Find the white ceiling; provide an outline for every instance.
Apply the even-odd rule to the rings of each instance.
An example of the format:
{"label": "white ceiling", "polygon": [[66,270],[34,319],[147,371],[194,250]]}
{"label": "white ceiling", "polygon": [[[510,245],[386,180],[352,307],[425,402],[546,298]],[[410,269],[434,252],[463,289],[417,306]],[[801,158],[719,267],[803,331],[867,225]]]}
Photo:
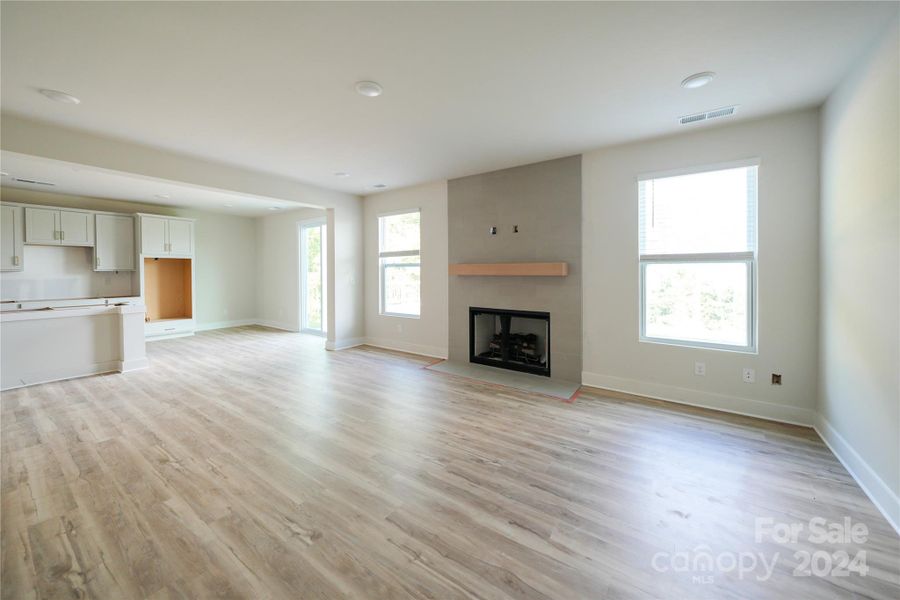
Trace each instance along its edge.
{"label": "white ceiling", "polygon": [[[820,103],[899,10],[896,3],[839,2],[421,3],[2,2],[2,109],[12,113],[277,174],[343,191],[367,194],[377,182],[393,187],[469,174],[581,152],[599,146],[680,131],[678,116],[739,103],[738,115],[722,123]],[[709,69],[720,74],[710,86],[684,91],[678,84],[685,76]],[[35,92],[39,87],[63,90],[81,98],[79,107],[52,102]],[[379,98],[364,98],[354,92],[353,83],[365,79],[380,81],[386,92]],[[351,172],[349,179],[335,178],[337,171]]]}
{"label": "white ceiling", "polygon": [[[103,169],[10,152],[3,150],[0,154],[0,167],[5,174],[0,180],[2,187],[17,188],[49,193],[58,193],[109,199],[123,200],[163,206],[190,208],[239,216],[260,216],[273,213],[272,207],[282,210],[301,208],[308,205],[269,198],[249,196],[231,192]],[[19,182],[17,178],[41,181],[54,184],[50,186]]]}

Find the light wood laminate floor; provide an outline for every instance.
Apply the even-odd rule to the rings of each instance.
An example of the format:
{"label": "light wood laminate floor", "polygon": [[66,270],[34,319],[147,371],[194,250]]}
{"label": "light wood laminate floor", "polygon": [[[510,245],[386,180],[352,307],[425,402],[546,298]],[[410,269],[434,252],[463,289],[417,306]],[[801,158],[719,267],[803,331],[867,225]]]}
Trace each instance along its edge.
{"label": "light wood laminate floor", "polygon": [[[811,430],[656,402],[609,398],[586,389],[573,404],[424,370],[426,359],[367,348],[325,353],[321,339],[249,326],[148,344],[151,369],[35,386],[2,394],[2,598],[47,598],[480,598],[589,599],[612,598],[899,598],[898,537],[835,458]],[[865,524],[869,532],[863,544],[755,543],[754,519],[804,523],[817,515],[833,522],[847,517]],[[867,576],[793,577],[796,551],[866,551]],[[749,574],[727,569],[689,572],[678,570],[681,558],[703,556],[750,553],[778,560],[769,579],[761,566]]]}

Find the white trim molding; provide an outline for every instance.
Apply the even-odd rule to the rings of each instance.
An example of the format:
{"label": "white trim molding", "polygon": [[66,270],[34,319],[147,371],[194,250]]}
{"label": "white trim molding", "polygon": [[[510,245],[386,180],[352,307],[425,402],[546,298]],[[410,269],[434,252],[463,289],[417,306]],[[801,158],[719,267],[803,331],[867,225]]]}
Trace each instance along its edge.
{"label": "white trim molding", "polygon": [[205,323],[198,323],[195,328],[195,331],[204,331],[236,327],[260,324],[262,324],[258,319],[241,319],[239,320],[222,321]]}
{"label": "white trim molding", "polygon": [[59,368],[29,372],[20,377],[13,383],[1,389],[4,391],[41,384],[74,379],[107,373],[120,372],[121,361],[114,360],[96,363],[82,367],[74,367],[70,366]]}
{"label": "white trim molding", "polygon": [[408,353],[433,358],[447,359],[449,354],[447,347],[432,346],[412,343],[399,340],[394,340],[383,338],[371,337],[367,337],[365,343],[371,346],[383,349]]}
{"label": "white trim molding", "polygon": [[118,371],[124,373],[132,371],[144,369],[150,366],[149,360],[145,357],[143,358],[127,361],[118,361]]}
{"label": "white trim molding", "polygon": [[808,427],[813,427],[815,412],[811,409],[767,402],[741,397],[712,393],[662,384],[641,381],[582,371],[582,381],[583,385],[636,395],[654,399],[710,409]]}
{"label": "white trim molding", "polygon": [[889,487],[869,464],[855,450],[846,440],[821,414],[817,414],[814,426],[815,430],[857,483],[894,529],[900,535],[900,496]]}
{"label": "white trim molding", "polygon": [[258,319],[249,324],[254,324],[265,327],[291,332],[298,333],[299,331],[294,325],[287,323],[277,321],[269,320],[264,320]]}
{"label": "white trim molding", "polygon": [[325,343],[325,349],[331,351],[342,350],[366,344],[365,338],[361,337],[355,337],[353,338],[348,338],[332,341],[328,339]]}

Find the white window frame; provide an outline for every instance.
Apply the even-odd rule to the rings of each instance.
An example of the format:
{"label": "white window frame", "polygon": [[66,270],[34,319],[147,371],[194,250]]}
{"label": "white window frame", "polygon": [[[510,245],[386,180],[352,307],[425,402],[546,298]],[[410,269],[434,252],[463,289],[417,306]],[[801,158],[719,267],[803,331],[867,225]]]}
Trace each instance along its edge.
{"label": "white window frame", "polygon": [[[421,318],[421,262],[422,215],[420,208],[406,208],[377,214],[378,242],[379,298],[379,314],[383,316],[416,319]],[[405,257],[415,256],[419,258],[418,262],[393,266],[408,267],[420,267],[420,298],[419,313],[406,313],[386,312],[385,307],[385,294],[386,290],[385,281],[385,264],[382,258]],[[419,213],[419,250],[382,251],[383,235],[383,222],[381,218],[414,213]]]}
{"label": "white window frame", "polygon": [[[326,255],[327,233],[327,224],[325,218],[316,218],[298,222],[299,229],[300,261],[300,332],[323,336],[327,336],[327,259]],[[321,240],[320,257],[322,262],[320,271],[322,296],[321,316],[322,320],[321,329],[313,329],[308,327],[307,314],[307,271],[306,264],[308,259],[306,243],[307,230],[321,227]]]}
{"label": "white window frame", "polygon": [[[757,268],[758,234],[757,223],[753,222],[753,251],[679,254],[639,254],[639,342],[684,347],[721,350],[753,354],[757,354]],[[744,263],[747,267],[747,345],[735,345],[671,338],[659,338],[646,335],[646,304],[645,289],[646,267],[650,264],[690,264],[727,263]],[[759,159],[752,159],[643,175],[636,179],[636,192],[635,196],[639,197],[639,186],[641,181],[745,167],[759,167]],[[750,218],[758,221],[759,189],[759,174],[757,170],[757,195]],[[637,219],[640,225],[640,214]]]}

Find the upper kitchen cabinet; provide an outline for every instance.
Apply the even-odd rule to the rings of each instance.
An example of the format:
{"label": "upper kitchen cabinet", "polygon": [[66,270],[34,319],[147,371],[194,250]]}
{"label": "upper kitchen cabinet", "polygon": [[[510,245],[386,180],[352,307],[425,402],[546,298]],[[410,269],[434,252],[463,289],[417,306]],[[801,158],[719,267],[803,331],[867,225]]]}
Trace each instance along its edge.
{"label": "upper kitchen cabinet", "polygon": [[194,225],[193,221],[188,220],[168,219],[169,250],[169,254],[181,256],[192,256],[194,252],[193,247],[193,231]]}
{"label": "upper kitchen cabinet", "polygon": [[59,210],[60,222],[61,244],[72,246],[94,246],[94,213],[78,211]]}
{"label": "upper kitchen cabinet", "polygon": [[135,248],[134,237],[135,233],[134,218],[130,216],[106,214],[97,214],[95,218],[96,239],[94,271],[122,271],[135,270]]}
{"label": "upper kitchen cabinet", "polygon": [[166,218],[152,216],[139,215],[141,250],[142,254],[153,256],[166,255],[168,246],[167,238],[168,236],[168,223]]}
{"label": "upper kitchen cabinet", "polygon": [[0,209],[0,271],[23,271],[23,239],[24,235],[23,208],[19,206],[10,206],[2,205]]}
{"label": "upper kitchen cabinet", "polygon": [[192,257],[194,253],[194,221],[189,219],[138,214],[141,253],[146,256],[155,256]]}
{"label": "upper kitchen cabinet", "polygon": [[94,213],[85,211],[30,207],[25,207],[25,244],[79,246],[94,246]]}

